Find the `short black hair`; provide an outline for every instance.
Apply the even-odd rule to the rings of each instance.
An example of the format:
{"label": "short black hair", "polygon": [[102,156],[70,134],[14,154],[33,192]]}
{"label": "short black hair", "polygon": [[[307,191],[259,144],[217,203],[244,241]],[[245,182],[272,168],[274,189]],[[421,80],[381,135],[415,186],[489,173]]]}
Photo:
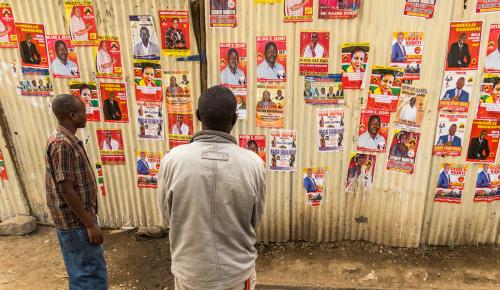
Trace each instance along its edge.
{"label": "short black hair", "polygon": [[366,52],[364,48],[360,47],[354,47],[351,51],[351,56],[352,58],[355,53],[360,51],[364,53],[365,55],[366,53]]}
{"label": "short black hair", "polygon": [[82,91],[85,89],[89,89],[91,92],[91,89],[89,85],[84,83],[85,84],[81,84],[79,90],[81,96]]}
{"label": "short black hair", "polygon": [[57,40],[54,45],[54,47],[56,50],[58,46],[63,45],[67,50],[67,46],[65,42],[61,40]]}
{"label": "short black hair", "polygon": [[230,48],[227,53],[227,57],[229,58],[229,55],[232,53],[236,54],[236,57],[239,57],[239,55],[238,51],[234,48]]}
{"label": "short black hair", "polygon": [[247,147],[251,145],[249,144],[252,144],[256,146],[258,149],[258,145],[256,141],[251,139],[247,141]]}
{"label": "short black hair", "polygon": [[381,120],[380,116],[376,115],[372,115],[369,117],[368,124],[371,123],[374,119],[378,119],[379,122],[381,122]]}
{"label": "short black hair", "polygon": [[58,121],[62,121],[66,119],[70,112],[76,112],[79,108],[83,102],[78,98],[72,95],[68,94],[61,94],[56,96],[52,102],[52,110]]}
{"label": "short black hair", "polygon": [[276,49],[274,50],[279,50],[277,49],[277,45],[273,42],[267,42],[265,46],[265,48],[264,52],[266,51],[272,46]]}
{"label": "short black hair", "polygon": [[225,131],[232,122],[236,114],[236,109],[237,105],[235,96],[230,89],[221,85],[217,85],[210,88],[201,94],[198,104],[198,110],[200,121],[208,128],[212,130]]}
{"label": "short black hair", "polygon": [[153,64],[149,63],[145,63],[142,67],[142,71],[144,74],[145,69],[148,68],[148,67],[153,69],[154,71],[155,69],[155,68]]}
{"label": "short black hair", "polygon": [[141,31],[146,30],[149,34],[149,29],[147,27],[143,26],[140,28],[140,32],[143,32]]}

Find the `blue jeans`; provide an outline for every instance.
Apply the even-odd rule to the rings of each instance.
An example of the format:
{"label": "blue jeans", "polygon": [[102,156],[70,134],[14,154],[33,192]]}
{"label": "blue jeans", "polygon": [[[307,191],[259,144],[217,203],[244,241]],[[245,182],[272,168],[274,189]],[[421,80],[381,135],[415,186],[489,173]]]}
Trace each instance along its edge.
{"label": "blue jeans", "polygon": [[95,290],[108,289],[108,281],[106,265],[104,258],[102,245],[92,245],[89,240],[86,228],[71,230],[61,230],[57,229],[57,233],[61,248],[69,279],[69,290]]}

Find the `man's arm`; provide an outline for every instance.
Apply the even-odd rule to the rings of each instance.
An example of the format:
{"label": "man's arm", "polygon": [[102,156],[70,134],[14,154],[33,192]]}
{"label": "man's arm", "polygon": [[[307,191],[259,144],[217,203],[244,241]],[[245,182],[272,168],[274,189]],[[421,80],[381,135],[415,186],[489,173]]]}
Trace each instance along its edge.
{"label": "man's arm", "polygon": [[465,66],[469,66],[471,59],[471,57],[468,45],[465,45],[465,55],[466,61]]}
{"label": "man's arm", "polygon": [[265,165],[262,163],[257,173],[256,180],[257,188],[251,221],[254,228],[259,224],[263,213],[265,208],[266,181],[265,174]]}
{"label": "man's arm", "polygon": [[159,208],[161,219],[164,222],[168,225],[169,224],[173,194],[173,193],[170,189],[171,181],[169,177],[168,162],[167,155],[162,160],[160,164],[160,168],[158,176],[157,203]]}
{"label": "man's arm", "polygon": [[122,115],[119,103],[117,102],[115,102],[115,106],[116,104],[115,109],[116,115],[120,116],[120,119]]}
{"label": "man's arm", "polygon": [[488,142],[485,138],[484,152],[487,154],[484,155],[486,159],[489,155],[490,153],[489,144],[488,146]]}

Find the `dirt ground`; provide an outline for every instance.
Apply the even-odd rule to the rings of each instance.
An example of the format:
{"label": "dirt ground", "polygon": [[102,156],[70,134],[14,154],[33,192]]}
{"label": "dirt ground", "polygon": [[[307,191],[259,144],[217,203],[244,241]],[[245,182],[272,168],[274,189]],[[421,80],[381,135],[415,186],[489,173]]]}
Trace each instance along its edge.
{"label": "dirt ground", "polygon": [[[263,244],[258,244],[259,256],[257,263],[258,289],[336,289],[340,288],[361,289],[409,289],[500,289],[500,248],[492,246],[468,247],[422,247],[415,249],[410,249],[387,247],[365,242],[342,241],[344,242],[298,242]],[[0,237],[0,289],[65,289],[67,285],[67,278],[54,228],[41,226],[34,234],[23,237]],[[137,239],[134,231],[107,231],[104,244],[110,279],[110,289],[172,289],[172,276],[169,271],[170,265],[168,238],[158,239]]]}

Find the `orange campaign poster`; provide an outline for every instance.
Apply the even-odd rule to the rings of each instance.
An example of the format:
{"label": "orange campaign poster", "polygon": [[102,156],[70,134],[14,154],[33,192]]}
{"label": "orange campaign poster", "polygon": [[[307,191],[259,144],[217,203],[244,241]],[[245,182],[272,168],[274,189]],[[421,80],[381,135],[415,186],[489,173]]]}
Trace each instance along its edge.
{"label": "orange campaign poster", "polygon": [[160,10],[159,13],[162,48],[163,52],[167,55],[182,56],[190,55],[190,44],[189,11]]}
{"label": "orange campaign poster", "polygon": [[436,202],[461,203],[461,200],[465,183],[465,179],[468,167],[469,166],[464,164],[448,163],[441,163],[440,167],[441,169],[438,176],[438,180],[436,190],[434,201]]}
{"label": "orange campaign poster", "polygon": [[164,71],[165,83],[165,92],[167,108],[167,111],[171,113],[193,113],[192,103],[193,101],[191,96],[192,86],[191,76],[189,71],[180,70],[178,71]]}
{"label": "orange campaign poster", "polygon": [[489,36],[487,44],[486,56],[485,61],[485,71],[491,73],[500,73],[500,24],[491,24],[489,32]]}
{"label": "orange campaign poster", "polygon": [[96,78],[122,79],[122,74],[121,51],[120,44],[117,37],[109,36],[99,36],[98,42],[98,46],[94,48],[94,55],[96,66]]}
{"label": "orange campaign poster", "polygon": [[369,50],[369,43],[365,42],[355,42],[353,43],[345,43],[342,45],[341,56],[342,58],[341,63],[342,73],[342,85],[344,89],[361,89],[364,84],[365,74],[367,67],[368,58]]}
{"label": "orange campaign poster", "polygon": [[345,186],[345,191],[349,191],[355,185],[361,184],[360,185],[367,190],[370,188],[373,183],[375,169],[377,156],[373,154],[369,154],[354,152],[350,152],[347,176]]}
{"label": "orange campaign poster", "polygon": [[456,113],[440,112],[439,114],[433,150],[433,155],[444,156],[460,156],[463,144],[467,119],[467,113]]}
{"label": "orange campaign poster", "polygon": [[305,196],[307,200],[307,204],[314,206],[319,206],[324,197],[325,189],[325,179],[328,168],[324,167],[316,167],[312,168],[303,168],[303,185],[305,192]]}
{"label": "orange campaign poster", "polygon": [[318,19],[349,19],[356,18],[358,14],[359,10],[361,6],[361,0],[319,0],[318,15]]}
{"label": "orange campaign poster", "polygon": [[95,12],[91,1],[87,0],[65,0],[64,5],[65,5],[66,19],[72,41],[75,46],[95,46],[98,42],[98,38],[95,17]]}
{"label": "orange campaign poster", "polygon": [[210,0],[209,21],[211,27],[222,27],[233,28],[237,26],[237,0]]}
{"label": "orange campaign poster", "polygon": [[377,109],[389,111],[391,112],[396,111],[402,84],[403,76],[403,69],[397,67],[377,66],[372,67],[372,73],[370,79],[369,94],[367,104],[367,109]]}
{"label": "orange campaign poster", "polygon": [[65,35],[47,35],[48,54],[50,61],[50,69],[54,78],[79,78],[80,74],[76,51],[72,44],[69,36]]}
{"label": "orange campaign poster", "polygon": [[5,160],[2,152],[0,150],[0,180],[7,180],[8,178],[5,164]]}
{"label": "orange campaign poster", "polygon": [[409,131],[416,131],[420,129],[424,114],[425,110],[425,106],[426,98],[428,91],[427,89],[417,88],[407,85],[403,84],[397,107],[396,112],[394,116],[395,118],[394,122],[395,126],[401,129]]}
{"label": "orange campaign poster", "polygon": [[193,113],[168,113],[168,121],[169,145],[170,149],[171,149],[179,145],[187,144],[191,138],[194,133]]}
{"label": "orange campaign poster", "polygon": [[313,22],[313,0],[284,0],[284,23],[295,22]]}
{"label": "orange campaign poster", "polygon": [[323,75],[328,74],[329,43],[329,32],[325,31],[302,31],[300,34],[300,60],[299,71],[301,75]]}
{"label": "orange campaign poster", "polygon": [[286,95],[285,86],[280,84],[261,84],[257,85],[256,94],[256,127],[275,128],[284,128],[284,113],[287,96]]}
{"label": "orange campaign poster", "polygon": [[247,47],[246,43],[220,43],[220,76],[221,84],[230,87],[242,87],[246,88],[247,84]]}
{"label": "orange campaign poster", "polygon": [[391,66],[402,68],[404,72],[404,80],[416,80],[420,79],[420,75],[423,51],[424,39],[424,32],[401,32],[393,32],[393,38],[391,52]]}
{"label": "orange campaign poster", "polygon": [[40,24],[20,23],[16,22],[16,28],[19,50],[21,58],[21,67],[38,68],[42,68],[49,69],[49,58],[48,60],[46,41],[45,28],[44,24]]}
{"label": "orange campaign poster", "polygon": [[99,88],[101,99],[104,117],[104,122],[113,123],[128,123],[129,119],[128,108],[128,97],[126,89],[126,83],[121,82],[117,83],[102,82],[99,84]]}
{"label": "orange campaign poster", "polygon": [[257,82],[263,82],[271,81],[274,82],[286,82],[286,36],[256,36],[256,47],[257,53],[256,57],[257,63]]}
{"label": "orange campaign poster", "polygon": [[361,110],[360,122],[359,126],[357,150],[364,151],[383,152],[387,151],[386,150],[388,135],[388,129],[390,121],[390,112],[383,110],[377,110],[367,109],[365,110]]}
{"label": "orange campaign poster", "polygon": [[405,0],[404,11],[404,15],[408,16],[421,17],[429,19],[433,17],[437,0]]}
{"label": "orange campaign poster", "polygon": [[445,69],[446,71],[467,70],[477,70],[479,57],[483,21],[470,21],[468,22],[451,22],[450,27],[447,54]]}
{"label": "orange campaign poster", "polygon": [[1,14],[0,15],[0,48],[14,48],[18,46],[17,41],[16,26],[15,28],[14,18],[13,14],[12,9],[9,3],[0,3]]}
{"label": "orange campaign poster", "polygon": [[474,202],[491,202],[496,200],[500,200],[500,165],[485,164],[481,164],[478,170],[476,180]]}
{"label": "orange campaign poster", "polygon": [[100,154],[101,161],[103,165],[110,164],[110,165],[117,164],[125,164],[125,153],[123,145],[123,140],[122,133],[121,129],[97,129],[96,131]]}
{"label": "orange campaign poster", "polygon": [[390,146],[388,159],[386,168],[389,170],[400,172],[402,173],[413,174],[415,169],[415,162],[419,144],[420,136],[420,132],[416,132],[406,131],[399,129],[393,129],[392,133],[393,135],[392,141]]}
{"label": "orange campaign poster", "polygon": [[476,13],[495,12],[499,12],[500,10],[500,1],[496,0],[477,0],[476,5]]}
{"label": "orange campaign poster", "polygon": [[134,74],[135,92],[136,100],[139,101],[160,102],[163,100],[162,95],[162,73],[160,63],[159,61],[151,60],[134,60]]}
{"label": "orange campaign poster", "polygon": [[262,158],[263,161],[266,162],[266,136],[264,135],[252,135],[240,134],[239,137],[239,146],[243,148],[245,148],[252,151]]}
{"label": "orange campaign poster", "polygon": [[83,82],[74,80],[70,80],[69,85],[71,94],[81,99],[85,104],[86,111],[87,121],[99,122],[101,119],[99,105],[99,99],[98,94],[97,87],[95,82]]}
{"label": "orange campaign poster", "polygon": [[136,161],[137,183],[138,188],[157,188],[157,183],[159,170],[160,166],[160,162],[162,158],[162,154],[161,153],[142,151],[138,151],[136,154]]}
{"label": "orange campaign poster", "polygon": [[476,71],[447,71],[445,73],[441,93],[440,95],[438,109],[441,111],[467,112],[468,111],[476,74]]}
{"label": "orange campaign poster", "polygon": [[499,143],[500,133],[500,121],[496,120],[473,120],[466,161],[470,162],[493,163],[496,161],[497,151]]}
{"label": "orange campaign poster", "polygon": [[484,74],[480,89],[480,95],[476,117],[478,119],[500,119],[500,74]]}

